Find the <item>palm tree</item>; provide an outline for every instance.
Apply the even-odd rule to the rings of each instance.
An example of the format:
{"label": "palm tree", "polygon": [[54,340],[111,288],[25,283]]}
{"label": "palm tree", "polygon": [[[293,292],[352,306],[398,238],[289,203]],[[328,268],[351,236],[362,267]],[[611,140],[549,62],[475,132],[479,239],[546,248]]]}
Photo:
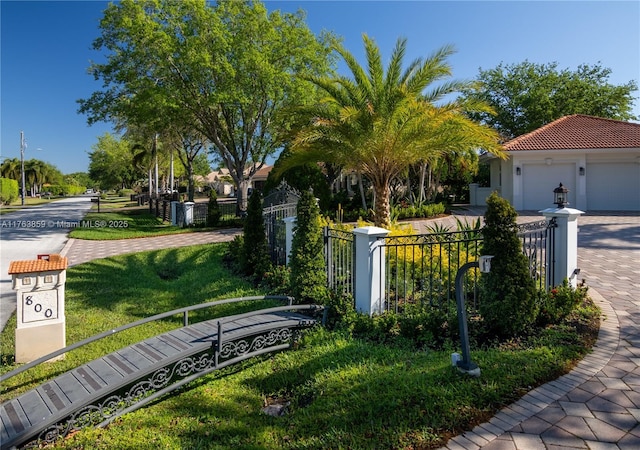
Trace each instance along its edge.
{"label": "palm tree", "polygon": [[[498,136],[493,130],[473,122],[463,114],[468,110],[487,111],[488,107],[480,103],[442,100],[445,96],[459,91],[466,83],[442,81],[452,73],[446,59],[454,52],[451,47],[445,46],[426,59],[415,59],[403,72],[402,68],[406,47],[406,39],[398,39],[386,71],[383,66],[379,48],[367,35],[363,35],[368,67],[367,72],[343,46],[335,48],[351,72],[352,78],[341,76],[308,78],[327,95],[319,104],[298,108],[302,125],[295,130],[292,145],[292,155],[286,166],[312,161],[322,161],[336,163],[347,169],[353,169],[368,178],[374,189],[374,221],[376,226],[386,227],[390,226],[390,182],[412,164],[433,160],[448,152],[482,148],[496,155],[503,155],[498,142]],[[441,83],[427,92],[427,88],[437,81]]]}
{"label": "palm tree", "polygon": [[20,159],[16,158],[6,158],[2,163],[0,167],[0,175],[5,178],[13,179],[19,181],[21,176],[21,164]]}

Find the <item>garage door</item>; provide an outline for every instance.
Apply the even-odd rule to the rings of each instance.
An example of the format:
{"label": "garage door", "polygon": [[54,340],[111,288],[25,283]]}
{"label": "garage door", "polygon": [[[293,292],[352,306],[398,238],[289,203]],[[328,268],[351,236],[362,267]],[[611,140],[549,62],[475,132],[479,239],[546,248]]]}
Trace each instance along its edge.
{"label": "garage door", "polygon": [[570,190],[568,194],[570,206],[575,204],[575,164],[554,164],[550,165],[542,164],[538,165],[534,164],[525,164],[522,171],[523,181],[523,206],[525,210],[538,210],[553,207],[553,191],[561,183]]}
{"label": "garage door", "polygon": [[587,210],[623,210],[640,211],[640,169],[637,164],[611,163],[593,163],[587,165],[586,176]]}

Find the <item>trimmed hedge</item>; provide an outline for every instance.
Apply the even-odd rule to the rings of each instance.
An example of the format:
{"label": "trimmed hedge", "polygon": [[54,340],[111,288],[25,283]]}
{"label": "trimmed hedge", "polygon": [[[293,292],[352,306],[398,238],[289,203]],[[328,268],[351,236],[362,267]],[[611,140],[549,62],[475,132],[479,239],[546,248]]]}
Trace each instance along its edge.
{"label": "trimmed hedge", "polygon": [[5,178],[0,178],[0,201],[4,204],[9,204],[16,200],[19,195],[19,191],[18,184],[17,180]]}

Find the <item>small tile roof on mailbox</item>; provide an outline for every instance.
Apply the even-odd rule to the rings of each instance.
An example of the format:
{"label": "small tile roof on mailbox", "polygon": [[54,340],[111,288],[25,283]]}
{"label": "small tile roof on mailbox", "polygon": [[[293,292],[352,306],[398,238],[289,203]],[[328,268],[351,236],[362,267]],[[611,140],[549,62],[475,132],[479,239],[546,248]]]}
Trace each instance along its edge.
{"label": "small tile roof on mailbox", "polygon": [[633,123],[584,115],[571,115],[565,116],[531,132],[518,137],[504,144],[504,149],[508,151],[586,149],[633,148],[640,148],[640,124]]}
{"label": "small tile roof on mailbox", "polygon": [[28,273],[52,271],[66,270],[68,263],[68,259],[57,254],[51,254],[48,259],[40,259],[20,261],[12,261],[9,267],[8,274],[15,274]]}

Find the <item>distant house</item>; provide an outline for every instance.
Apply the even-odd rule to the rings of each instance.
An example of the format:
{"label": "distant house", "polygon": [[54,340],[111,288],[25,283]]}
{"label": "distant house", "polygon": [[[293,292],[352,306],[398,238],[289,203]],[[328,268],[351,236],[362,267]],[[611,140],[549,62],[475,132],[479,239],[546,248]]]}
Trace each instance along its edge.
{"label": "distant house", "polygon": [[256,189],[260,191],[264,194],[263,189],[269,174],[273,168],[273,166],[264,164],[264,166],[255,173],[252,179],[252,188]]}
{"label": "distant house", "polygon": [[569,115],[561,118],[538,129],[507,142],[504,147],[509,159],[501,160],[491,155],[483,155],[482,160],[490,165],[490,187],[483,188],[470,184],[471,204],[481,205],[492,191],[497,191],[518,210],[539,210],[553,206],[553,190],[561,183],[569,189],[568,197],[570,207],[585,211],[619,210],[624,211],[640,211],[640,124],[626,122],[583,115]]}
{"label": "distant house", "polygon": [[[223,168],[212,172],[205,177],[200,176],[196,177],[199,182],[207,185],[216,191],[219,196],[233,196],[235,192],[236,188],[235,184],[227,168]],[[262,189],[270,171],[272,170],[273,166],[265,165],[255,173],[252,179],[252,184],[250,187],[260,190]]]}

